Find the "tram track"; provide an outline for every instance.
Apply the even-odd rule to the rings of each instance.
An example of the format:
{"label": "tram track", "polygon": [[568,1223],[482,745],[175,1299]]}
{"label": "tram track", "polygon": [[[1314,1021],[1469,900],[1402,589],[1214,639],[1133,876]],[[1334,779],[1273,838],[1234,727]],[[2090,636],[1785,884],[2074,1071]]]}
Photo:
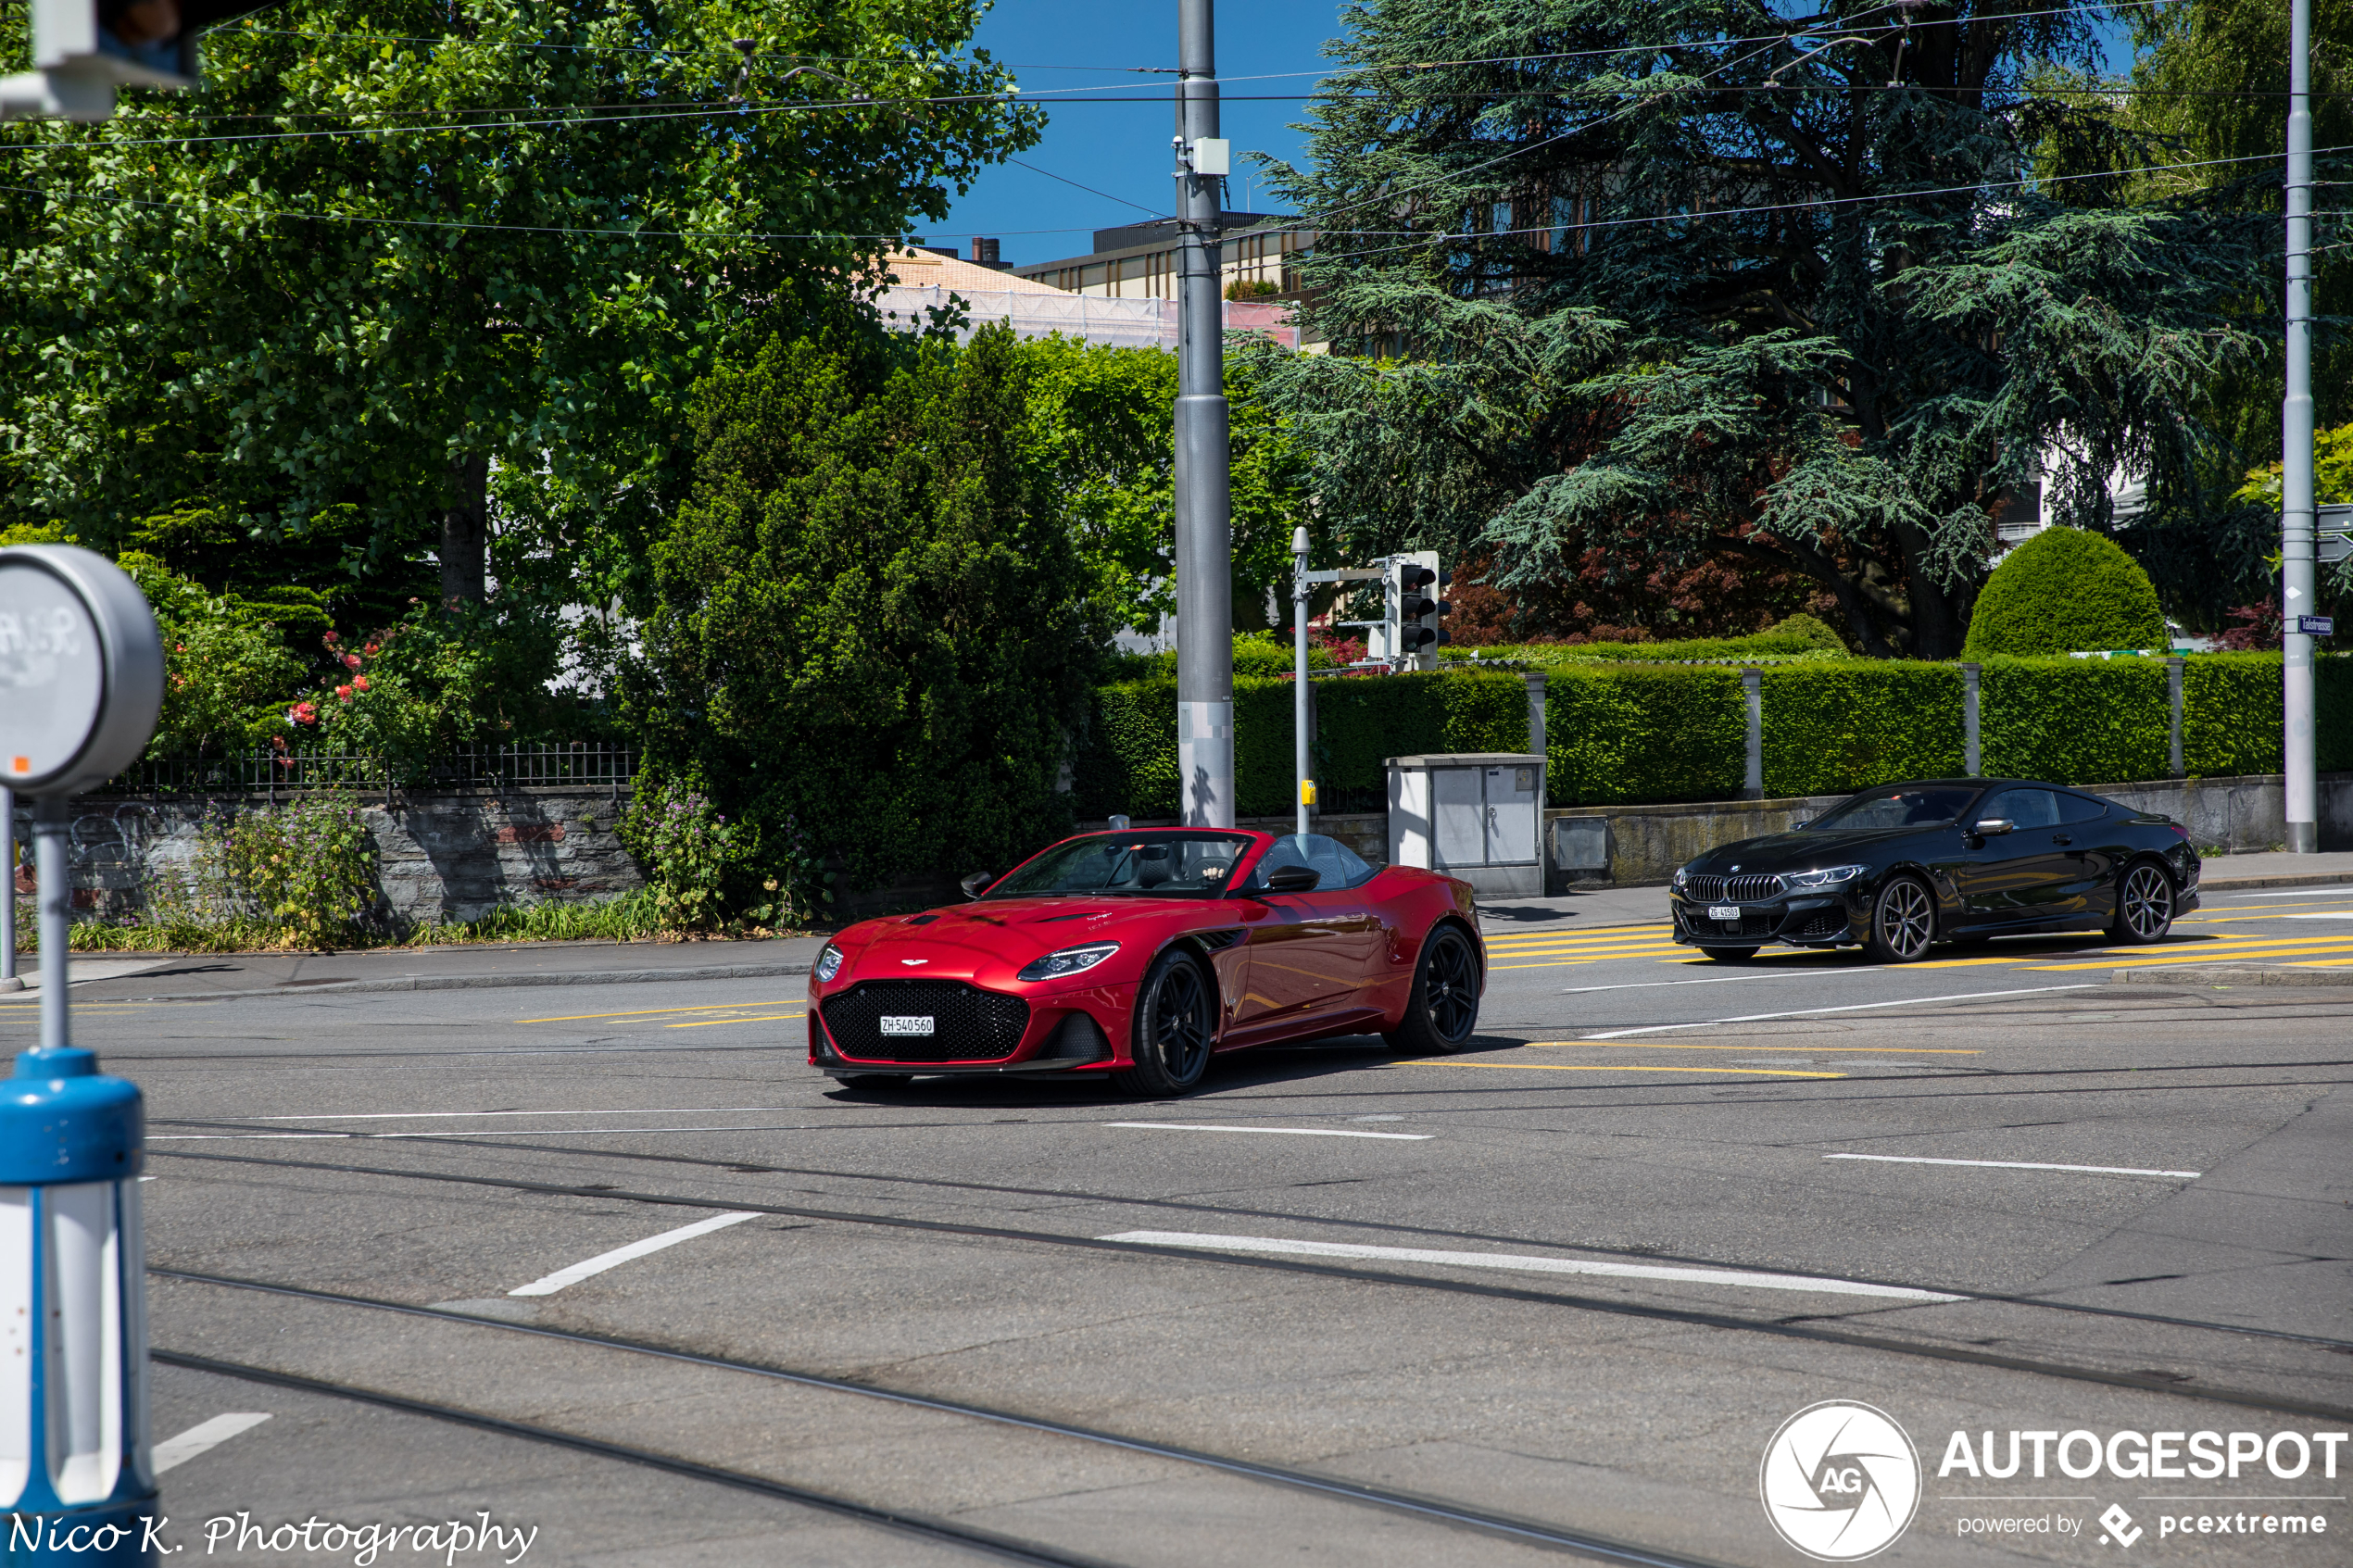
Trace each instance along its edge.
{"label": "tram track", "polygon": [[1942,1344],[1867,1334],[1797,1318],[1769,1319],[1525,1286],[1406,1274],[1295,1257],[1217,1252],[996,1225],[762,1202],[740,1198],[633,1191],[607,1185],[539,1182],[452,1172],[405,1170],[352,1163],[171,1149],[150,1151],[153,1156],[195,1161],[373,1176],[667,1208],[739,1210],[805,1220],[1040,1246],[1118,1256],[1151,1257],[1215,1267],[1308,1275],[1381,1286],[1571,1308],[1613,1316],[1770,1336],[2011,1372],[2337,1422],[2353,1422],[2353,1408],[2291,1397],[1997,1352],[1971,1345]]}
{"label": "tram track", "polygon": [[[1040,1434],[1158,1459],[1504,1538],[1641,1568],[1721,1568],[1713,1562],[1445,1499],[963,1401],[948,1399],[766,1363],[683,1349],[622,1337],[272,1282],[157,1266],[147,1272],[157,1278],[427,1320],[630,1354],[698,1368],[733,1373]],[[470,1415],[473,1424],[603,1451],[625,1448],[486,1415],[282,1373],[249,1366],[241,1372],[377,1400],[445,1419]],[[918,1521],[920,1529],[953,1532],[963,1527],[710,1467],[699,1467],[723,1485],[749,1480],[836,1512],[865,1511],[877,1523]],[[184,1367],[207,1359],[158,1349],[155,1359]],[[989,1550],[1023,1544],[992,1536]],[[1048,1555],[1021,1561],[1092,1562]],[[208,1363],[199,1370],[221,1370],[236,1363]],[[664,1460],[672,1468],[694,1461]]]}

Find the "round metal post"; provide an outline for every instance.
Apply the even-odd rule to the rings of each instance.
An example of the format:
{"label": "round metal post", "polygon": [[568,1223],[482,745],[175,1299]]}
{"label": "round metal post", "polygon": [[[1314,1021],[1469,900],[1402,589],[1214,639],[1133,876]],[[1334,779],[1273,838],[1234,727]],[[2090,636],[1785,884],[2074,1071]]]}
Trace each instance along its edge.
{"label": "round metal post", "polygon": [[1294,724],[1295,779],[1297,785],[1297,832],[1302,835],[1310,833],[1310,812],[1315,788],[1310,773],[1311,759],[1309,659],[1307,623],[1311,588],[1307,578],[1310,543],[1307,528],[1302,525],[1295,527],[1292,542],[1295,570],[1293,601],[1295,670]]}
{"label": "round metal post", "polygon": [[37,882],[36,926],[41,974],[39,1007],[40,1043],[43,1049],[64,1049],[70,1046],[68,1009],[68,978],[71,899],[69,843],[70,816],[67,801],[60,797],[36,800],[33,811],[32,834]]}
{"label": "round metal post", "polygon": [[1175,413],[1175,510],[1178,660],[1178,750],[1182,821],[1189,826],[1231,827],[1235,821],[1228,409],[1223,393],[1221,257],[1222,178],[1193,172],[1195,144],[1219,136],[1219,94],[1214,72],[1213,0],[1179,0],[1179,220],[1181,238],[1179,290],[1179,392]]}
{"label": "round metal post", "polygon": [[2311,368],[2311,232],[2312,148],[2309,88],[2310,0],[2292,0],[2289,113],[2286,125],[2285,222],[2286,277],[2285,383],[2283,407],[2282,609],[2284,626],[2284,804],[2286,848],[2295,854],[2318,850],[2312,637],[2299,630],[2301,618],[2314,613],[2315,453]]}
{"label": "round metal post", "polygon": [[17,864],[14,791],[0,785],[0,992],[21,990],[16,929],[16,884]]}
{"label": "round metal post", "polygon": [[44,1046],[17,1057],[14,1075],[0,1085],[0,1499],[9,1564],[145,1568],[157,1561],[146,1525],[156,1515],[157,1490],[148,1442],[147,1348],[139,1179],[144,1149],[144,1110],[136,1085],[98,1073],[91,1051]]}

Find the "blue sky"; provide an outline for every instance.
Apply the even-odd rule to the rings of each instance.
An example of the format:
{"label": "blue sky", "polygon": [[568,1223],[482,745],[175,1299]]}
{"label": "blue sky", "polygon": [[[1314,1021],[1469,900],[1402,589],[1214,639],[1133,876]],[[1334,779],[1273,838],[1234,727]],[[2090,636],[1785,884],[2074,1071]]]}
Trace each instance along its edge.
{"label": "blue sky", "polygon": [[[926,239],[969,256],[974,234],[999,237],[1004,261],[1028,263],[1083,254],[1091,248],[1091,231],[1166,213],[1173,194],[1169,141],[1173,129],[1167,76],[1131,74],[1131,68],[1174,68],[1176,0],[1106,5],[1098,0],[1000,0],[978,27],[974,43],[1013,68],[1026,94],[1056,107],[1040,144],[1013,163],[988,169]],[[1217,8],[1217,70],[1226,84],[1223,126],[1238,155],[1228,200],[1240,210],[1275,210],[1239,154],[1254,149],[1294,160],[1302,156],[1303,137],[1289,127],[1304,114],[1304,97],[1326,65],[1322,44],[1340,31],[1340,6],[1313,0],[1227,0]],[[2130,52],[2111,47],[2110,69],[2122,69]],[[1256,82],[1237,78],[1299,72]]]}
{"label": "blue sky", "polygon": [[[974,234],[1000,237],[1004,260],[1026,263],[1081,254],[1091,248],[1090,231],[1165,213],[1172,197],[1170,77],[1130,74],[1123,68],[1174,68],[1176,49],[1176,0],[1112,6],[1071,0],[1000,0],[977,29],[975,43],[1013,68],[1024,93],[1050,103],[1061,98],[1145,99],[1139,102],[1067,102],[1054,108],[1043,142],[1021,159],[1039,170],[1007,164],[988,169],[927,239],[967,254]],[[1253,6],[1228,1],[1218,8],[1217,68],[1221,80],[1273,72],[1312,73],[1226,86],[1223,129],[1237,148],[1297,157],[1303,138],[1290,130],[1324,65],[1322,44],[1339,31],[1339,6],[1265,0]],[[1228,201],[1266,210],[1239,156]],[[1246,94],[1286,94],[1285,102],[1251,102]],[[1107,194],[1091,194],[1049,176],[1060,176]]]}

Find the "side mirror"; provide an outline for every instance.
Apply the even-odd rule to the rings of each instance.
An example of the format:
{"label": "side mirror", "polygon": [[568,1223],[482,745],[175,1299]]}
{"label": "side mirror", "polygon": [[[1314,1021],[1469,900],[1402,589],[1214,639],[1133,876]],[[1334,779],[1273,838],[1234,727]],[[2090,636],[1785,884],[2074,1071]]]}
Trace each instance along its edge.
{"label": "side mirror", "polygon": [[1320,873],[1307,867],[1295,865],[1279,868],[1267,876],[1264,891],[1272,894],[1292,894],[1312,891],[1320,882]]}
{"label": "side mirror", "polygon": [[967,898],[977,898],[984,890],[991,884],[995,879],[991,872],[978,872],[964,877],[960,884]]}
{"label": "side mirror", "polygon": [[2013,820],[1998,818],[1989,818],[1977,821],[1972,831],[1982,836],[1996,836],[2010,834],[2016,828]]}
{"label": "side mirror", "polygon": [[1787,831],[1793,832],[1801,831],[1810,826],[1810,819],[1800,819],[1792,822]]}

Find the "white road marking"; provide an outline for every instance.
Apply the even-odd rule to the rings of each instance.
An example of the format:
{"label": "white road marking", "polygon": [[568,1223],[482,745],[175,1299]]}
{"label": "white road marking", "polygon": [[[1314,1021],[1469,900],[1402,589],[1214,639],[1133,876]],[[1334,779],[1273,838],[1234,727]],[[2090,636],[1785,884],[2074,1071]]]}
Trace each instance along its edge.
{"label": "white road marking", "polygon": [[534,1297],[549,1295],[618,1265],[721,1229],[760,1217],[752,1211],[730,1211],[637,1241],[572,1265],[510,1291],[509,1297]]}
{"label": "white road marking", "polygon": [[183,1141],[327,1139],[359,1140],[454,1139],[466,1137],[539,1136],[643,1134],[671,1134],[803,1130],[801,1124],[741,1126],[698,1125],[631,1127],[562,1127],[534,1135],[527,1129],[457,1130],[402,1132],[337,1131],[312,1133],[245,1133],[202,1135],[151,1135],[147,1142]]}
{"label": "white road marking", "polygon": [[2257,892],[2242,894],[2236,896],[2261,898],[2303,898],[2342,897],[2353,897],[2353,888],[2334,888],[2322,887],[2282,892]]}
{"label": "white road marking", "polygon": [[197,1457],[223,1442],[272,1418],[266,1411],[220,1414],[154,1446],[151,1467],[157,1475]]}
{"label": "white road marking", "polygon": [[2285,914],[2275,918],[2294,920],[2353,920],[2353,911],[2330,911],[2326,912]]}
{"label": "white road marking", "polygon": [[1824,971],[1813,970],[1785,973],[1751,973],[1671,982],[1629,983],[1593,986],[1563,988],[1557,994],[1567,995],[1628,989],[1781,980],[1819,979],[1881,972],[1890,966],[1870,967]]}
{"label": "white road marking", "polygon": [[1455,1251],[1206,1234],[1135,1231],[1097,1237],[1103,1241],[1227,1251],[1285,1254],[1669,1281],[1942,1302],[1958,1301],[1969,1298],[1920,1289],[1831,1278],[1743,1271],[1612,1262],[1539,1256]]}
{"label": "white road marking", "polygon": [[1577,1038],[1590,1042],[1646,1034],[1719,1026],[1727,1024],[1915,1005],[1925,1005],[1968,999],[1982,999],[2102,987],[2084,984],[1987,992],[1943,995],[1869,1004],[1856,1004],[1839,1007],[1793,1010],[1608,1032]]}
{"label": "white road marking", "polygon": [[1101,1124],[1108,1127],[1220,1133],[1333,1136],[1410,1141],[1427,1141],[1435,1135],[1340,1129],[1310,1129],[1277,1127],[1260,1127],[1189,1123],[1161,1123],[1132,1122],[1116,1122]]}
{"label": "white road marking", "polygon": [[252,1118],[260,1121],[300,1121],[304,1122],[358,1120],[476,1118],[514,1116],[624,1115],[649,1114],[723,1114],[782,1112],[793,1109],[785,1107],[728,1107],[724,1108],[629,1108],[573,1110],[516,1110],[458,1111],[362,1113],[334,1113],[313,1115],[268,1115]]}
{"label": "white road marking", "polygon": [[2196,1179],[2203,1175],[2201,1172],[2034,1162],[1910,1157],[1859,1153],[1834,1153],[1822,1156],[1828,1160],[1858,1160],[1947,1166],[1957,1166]]}

